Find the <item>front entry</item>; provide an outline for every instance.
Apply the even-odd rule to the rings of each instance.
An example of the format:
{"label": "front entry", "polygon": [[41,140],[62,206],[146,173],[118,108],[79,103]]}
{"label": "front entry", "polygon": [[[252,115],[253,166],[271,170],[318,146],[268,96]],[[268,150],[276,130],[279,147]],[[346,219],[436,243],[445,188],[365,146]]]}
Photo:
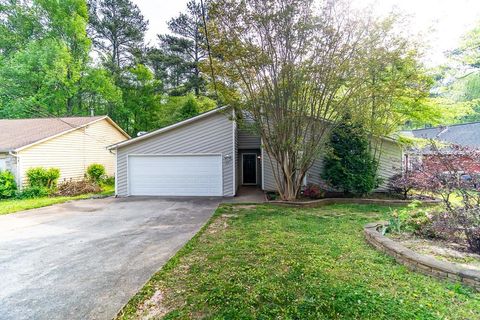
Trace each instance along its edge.
{"label": "front entry", "polygon": [[257,183],[257,154],[255,153],[246,153],[242,154],[242,184],[247,185],[256,185]]}

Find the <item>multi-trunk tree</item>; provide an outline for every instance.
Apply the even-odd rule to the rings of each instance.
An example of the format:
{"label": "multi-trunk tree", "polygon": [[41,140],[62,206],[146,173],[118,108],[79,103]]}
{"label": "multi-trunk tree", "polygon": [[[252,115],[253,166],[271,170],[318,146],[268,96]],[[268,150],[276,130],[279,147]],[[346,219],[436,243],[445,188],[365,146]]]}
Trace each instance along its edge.
{"label": "multi-trunk tree", "polygon": [[328,133],[346,113],[361,111],[365,78],[368,70],[365,64],[370,33],[376,25],[369,19],[364,18],[340,2],[324,1],[318,4],[305,0],[254,0],[250,1],[224,0],[212,2],[210,9],[212,44],[216,71],[226,100],[233,94],[231,104],[249,113],[256,123],[255,128],[262,138],[264,148],[273,168],[278,191],[284,200],[293,200],[299,195],[306,172],[323,150]]}

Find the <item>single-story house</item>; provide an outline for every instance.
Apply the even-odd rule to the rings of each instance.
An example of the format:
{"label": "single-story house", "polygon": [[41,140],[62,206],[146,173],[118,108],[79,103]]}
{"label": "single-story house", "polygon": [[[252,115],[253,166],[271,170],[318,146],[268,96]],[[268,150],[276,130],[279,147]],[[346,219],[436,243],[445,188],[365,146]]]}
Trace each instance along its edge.
{"label": "single-story house", "polygon": [[60,169],[60,181],[68,179],[83,179],[87,167],[94,162],[104,165],[108,175],[115,175],[115,154],[106,148],[112,144],[120,142],[130,138],[116,123],[107,116],[89,117],[41,118],[31,119],[0,119],[0,170],[8,170],[14,174],[18,185],[22,186],[27,182],[26,171],[30,168],[35,167],[56,168]]}
{"label": "single-story house", "polygon": [[[169,196],[218,196],[231,197],[236,195],[239,185],[255,185],[266,191],[277,190],[271,164],[261,142],[260,137],[240,128],[234,120],[231,108],[221,107],[180,122],[111,146],[117,155],[116,192],[118,196],[152,195]],[[386,181],[381,188],[385,188],[388,178],[397,173],[402,164],[402,148],[394,140],[386,139],[383,145],[383,154],[380,161],[380,176]],[[306,175],[305,183],[319,183],[323,160],[318,159]]]}

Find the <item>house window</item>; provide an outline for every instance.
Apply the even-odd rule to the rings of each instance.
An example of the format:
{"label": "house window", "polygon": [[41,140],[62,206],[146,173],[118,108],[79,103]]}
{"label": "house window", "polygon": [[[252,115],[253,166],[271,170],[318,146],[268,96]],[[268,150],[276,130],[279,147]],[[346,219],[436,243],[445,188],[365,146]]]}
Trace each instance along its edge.
{"label": "house window", "polygon": [[4,158],[0,158],[0,171],[3,171],[7,169],[6,159]]}

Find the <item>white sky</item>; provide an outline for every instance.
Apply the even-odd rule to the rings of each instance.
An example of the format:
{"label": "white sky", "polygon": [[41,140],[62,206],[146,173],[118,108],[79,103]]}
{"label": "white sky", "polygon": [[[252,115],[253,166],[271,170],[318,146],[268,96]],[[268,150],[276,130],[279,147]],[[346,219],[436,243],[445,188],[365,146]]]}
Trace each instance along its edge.
{"label": "white sky", "polygon": [[[475,23],[480,22],[480,0],[350,0],[357,6],[366,6],[372,3],[379,14],[389,13],[394,7],[411,16],[411,32],[424,34],[430,48],[425,59],[426,63],[431,66],[437,65],[445,61],[444,52],[457,46],[462,35],[473,27]],[[171,18],[176,16],[182,11],[186,9],[187,0],[131,0],[139,6],[143,14],[149,21],[149,30],[147,34],[147,39],[152,45],[157,43],[155,35],[168,32],[167,21]]]}

